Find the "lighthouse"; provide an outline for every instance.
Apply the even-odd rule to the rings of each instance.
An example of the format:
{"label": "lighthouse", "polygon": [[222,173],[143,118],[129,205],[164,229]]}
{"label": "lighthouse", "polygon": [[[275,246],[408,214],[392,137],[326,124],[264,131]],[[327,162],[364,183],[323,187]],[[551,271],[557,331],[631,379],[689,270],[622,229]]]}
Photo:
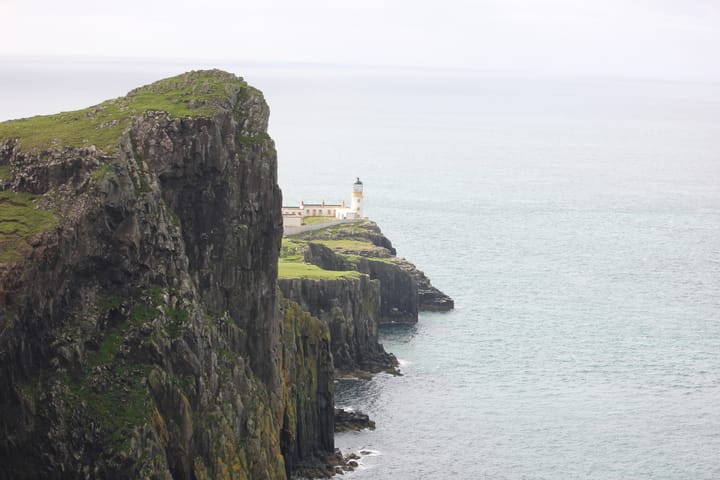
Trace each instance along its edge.
{"label": "lighthouse", "polygon": [[351,202],[351,207],[350,211],[354,214],[355,218],[363,218],[362,208],[363,190],[363,185],[358,176],[356,181],[353,185],[353,188]]}

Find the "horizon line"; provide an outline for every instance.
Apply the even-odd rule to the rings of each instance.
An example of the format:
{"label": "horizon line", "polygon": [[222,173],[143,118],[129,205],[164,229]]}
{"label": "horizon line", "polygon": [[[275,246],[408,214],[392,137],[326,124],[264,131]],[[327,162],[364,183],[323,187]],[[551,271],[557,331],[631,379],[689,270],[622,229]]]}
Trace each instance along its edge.
{"label": "horizon line", "polygon": [[440,66],[432,65],[347,63],[314,61],[282,60],[273,59],[268,60],[229,58],[219,58],[204,59],[188,57],[164,56],[146,56],[63,54],[40,53],[28,54],[14,54],[0,53],[0,59],[15,60],[71,60],[80,63],[106,62],[111,63],[131,62],[141,64],[195,64],[219,69],[218,64],[272,68],[298,68],[352,70],[379,70],[403,72],[421,72],[484,76],[506,76],[524,78],[531,77],[577,79],[597,79],[623,81],[645,81],[675,83],[705,84],[712,85],[720,84],[720,78],[715,79],[677,78],[614,72],[580,72],[540,70],[484,68],[461,66]]}

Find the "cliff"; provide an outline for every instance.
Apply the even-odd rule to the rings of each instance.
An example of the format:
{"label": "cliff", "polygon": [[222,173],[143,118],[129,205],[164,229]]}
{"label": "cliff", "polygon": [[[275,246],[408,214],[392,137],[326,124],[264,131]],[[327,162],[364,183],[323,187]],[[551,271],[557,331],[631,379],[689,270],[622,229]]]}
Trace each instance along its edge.
{"label": "cliff", "polygon": [[378,339],[378,320],[380,300],[380,284],[366,276],[354,278],[321,279],[303,278],[294,278],[280,279],[278,283],[284,296],[300,304],[302,308],[323,321],[329,327],[331,347],[335,367],[341,374],[350,373],[388,371],[395,372],[397,361],[394,356],[384,350]]}
{"label": "cliff", "polygon": [[331,333],[331,347],[335,367],[340,375],[384,371],[397,372],[397,359],[385,351],[378,338],[378,326],[383,323],[417,323],[419,310],[445,311],[454,308],[452,299],[431,285],[426,276],[411,263],[396,256],[396,251],[374,222],[364,221],[331,226],[290,236],[284,238],[279,263],[279,286],[284,296],[296,302],[327,325]]}
{"label": "cliff", "polygon": [[261,93],[233,75],[218,71],[190,72],[134,90],[127,95],[84,110],[2,123],[0,129],[0,383],[0,478],[68,478],[285,478],[295,466],[308,466],[332,451],[332,368],[328,327],[287,301],[281,307],[275,286],[282,229],[275,146],[266,132],[269,111]]}
{"label": "cliff", "polygon": [[[347,223],[288,237],[284,240],[283,253],[280,260],[281,276],[290,276],[289,267],[301,261],[316,267],[327,275],[331,272],[348,276],[355,274],[363,274],[378,282],[380,293],[379,311],[372,316],[380,323],[417,323],[419,311],[446,311],[455,307],[451,298],[433,286],[425,274],[414,265],[406,260],[397,256],[390,240],[385,237],[375,223],[367,220],[359,223]],[[298,295],[289,297],[303,304],[312,302],[304,302]],[[302,276],[303,272],[296,268],[291,271]],[[319,310],[311,307],[310,311]]]}

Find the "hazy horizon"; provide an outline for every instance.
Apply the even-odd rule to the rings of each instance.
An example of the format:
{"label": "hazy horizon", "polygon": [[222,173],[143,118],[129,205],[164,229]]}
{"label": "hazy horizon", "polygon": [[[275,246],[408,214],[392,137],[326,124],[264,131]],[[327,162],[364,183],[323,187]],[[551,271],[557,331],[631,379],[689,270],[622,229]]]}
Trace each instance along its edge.
{"label": "hazy horizon", "polygon": [[301,4],[287,0],[271,0],[260,3],[215,0],[201,6],[185,0],[146,2],[131,0],[118,4],[99,4],[85,0],[72,0],[60,3],[43,0],[0,0],[0,14],[5,21],[0,34],[0,55],[58,55],[123,57],[174,60],[208,58],[223,62],[288,62],[486,70],[696,80],[720,80],[720,64],[715,61],[716,45],[720,44],[720,4],[711,0],[687,0],[681,3],[664,0],[639,0],[631,4],[617,0],[578,2],[571,0],[451,0],[444,2],[397,0],[391,3],[374,0],[336,2],[329,0],[310,0]]}
{"label": "hazy horizon", "polygon": [[[720,84],[720,80],[673,80],[649,77],[571,73],[528,72],[503,70],[439,67],[340,64],[301,62],[235,62],[228,60],[176,59],[58,55],[0,55],[0,122],[10,120],[85,108],[109,99],[124,95],[134,88],[191,70],[219,68],[241,76],[252,85],[268,94],[265,81],[288,83],[294,78],[308,79],[321,75],[339,82],[361,78],[395,78],[415,81],[420,77],[432,81],[439,79],[478,81],[485,79],[528,80],[559,82],[585,82],[600,81],[633,84],[641,83],[703,85],[713,88]],[[83,72],[88,73],[85,78],[78,76]]]}

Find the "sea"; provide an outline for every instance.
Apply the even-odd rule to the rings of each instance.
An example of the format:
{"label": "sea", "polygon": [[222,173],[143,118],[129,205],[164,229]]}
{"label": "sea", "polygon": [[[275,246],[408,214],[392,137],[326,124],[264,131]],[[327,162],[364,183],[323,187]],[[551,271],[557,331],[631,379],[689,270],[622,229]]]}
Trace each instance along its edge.
{"label": "sea", "polygon": [[336,383],[337,404],[370,414],[377,429],[336,435],[336,447],[359,454],[359,467],[346,478],[407,480],[460,478],[490,480],[621,479],[720,479],[720,83],[631,78],[563,76],[535,73],[356,66],[89,58],[9,57],[0,60],[0,120],[85,107],[123,94],[137,86],[190,69],[216,67],[235,72],[263,91],[271,109],[270,132],[276,143],[284,203],[348,200],[356,176],[364,182],[366,215],[377,222],[401,255],[427,273],[434,285],[455,299],[456,310],[446,313],[421,313],[418,324],[382,327],[381,342],[399,358],[402,376],[379,374],[369,380],[344,380]]}

